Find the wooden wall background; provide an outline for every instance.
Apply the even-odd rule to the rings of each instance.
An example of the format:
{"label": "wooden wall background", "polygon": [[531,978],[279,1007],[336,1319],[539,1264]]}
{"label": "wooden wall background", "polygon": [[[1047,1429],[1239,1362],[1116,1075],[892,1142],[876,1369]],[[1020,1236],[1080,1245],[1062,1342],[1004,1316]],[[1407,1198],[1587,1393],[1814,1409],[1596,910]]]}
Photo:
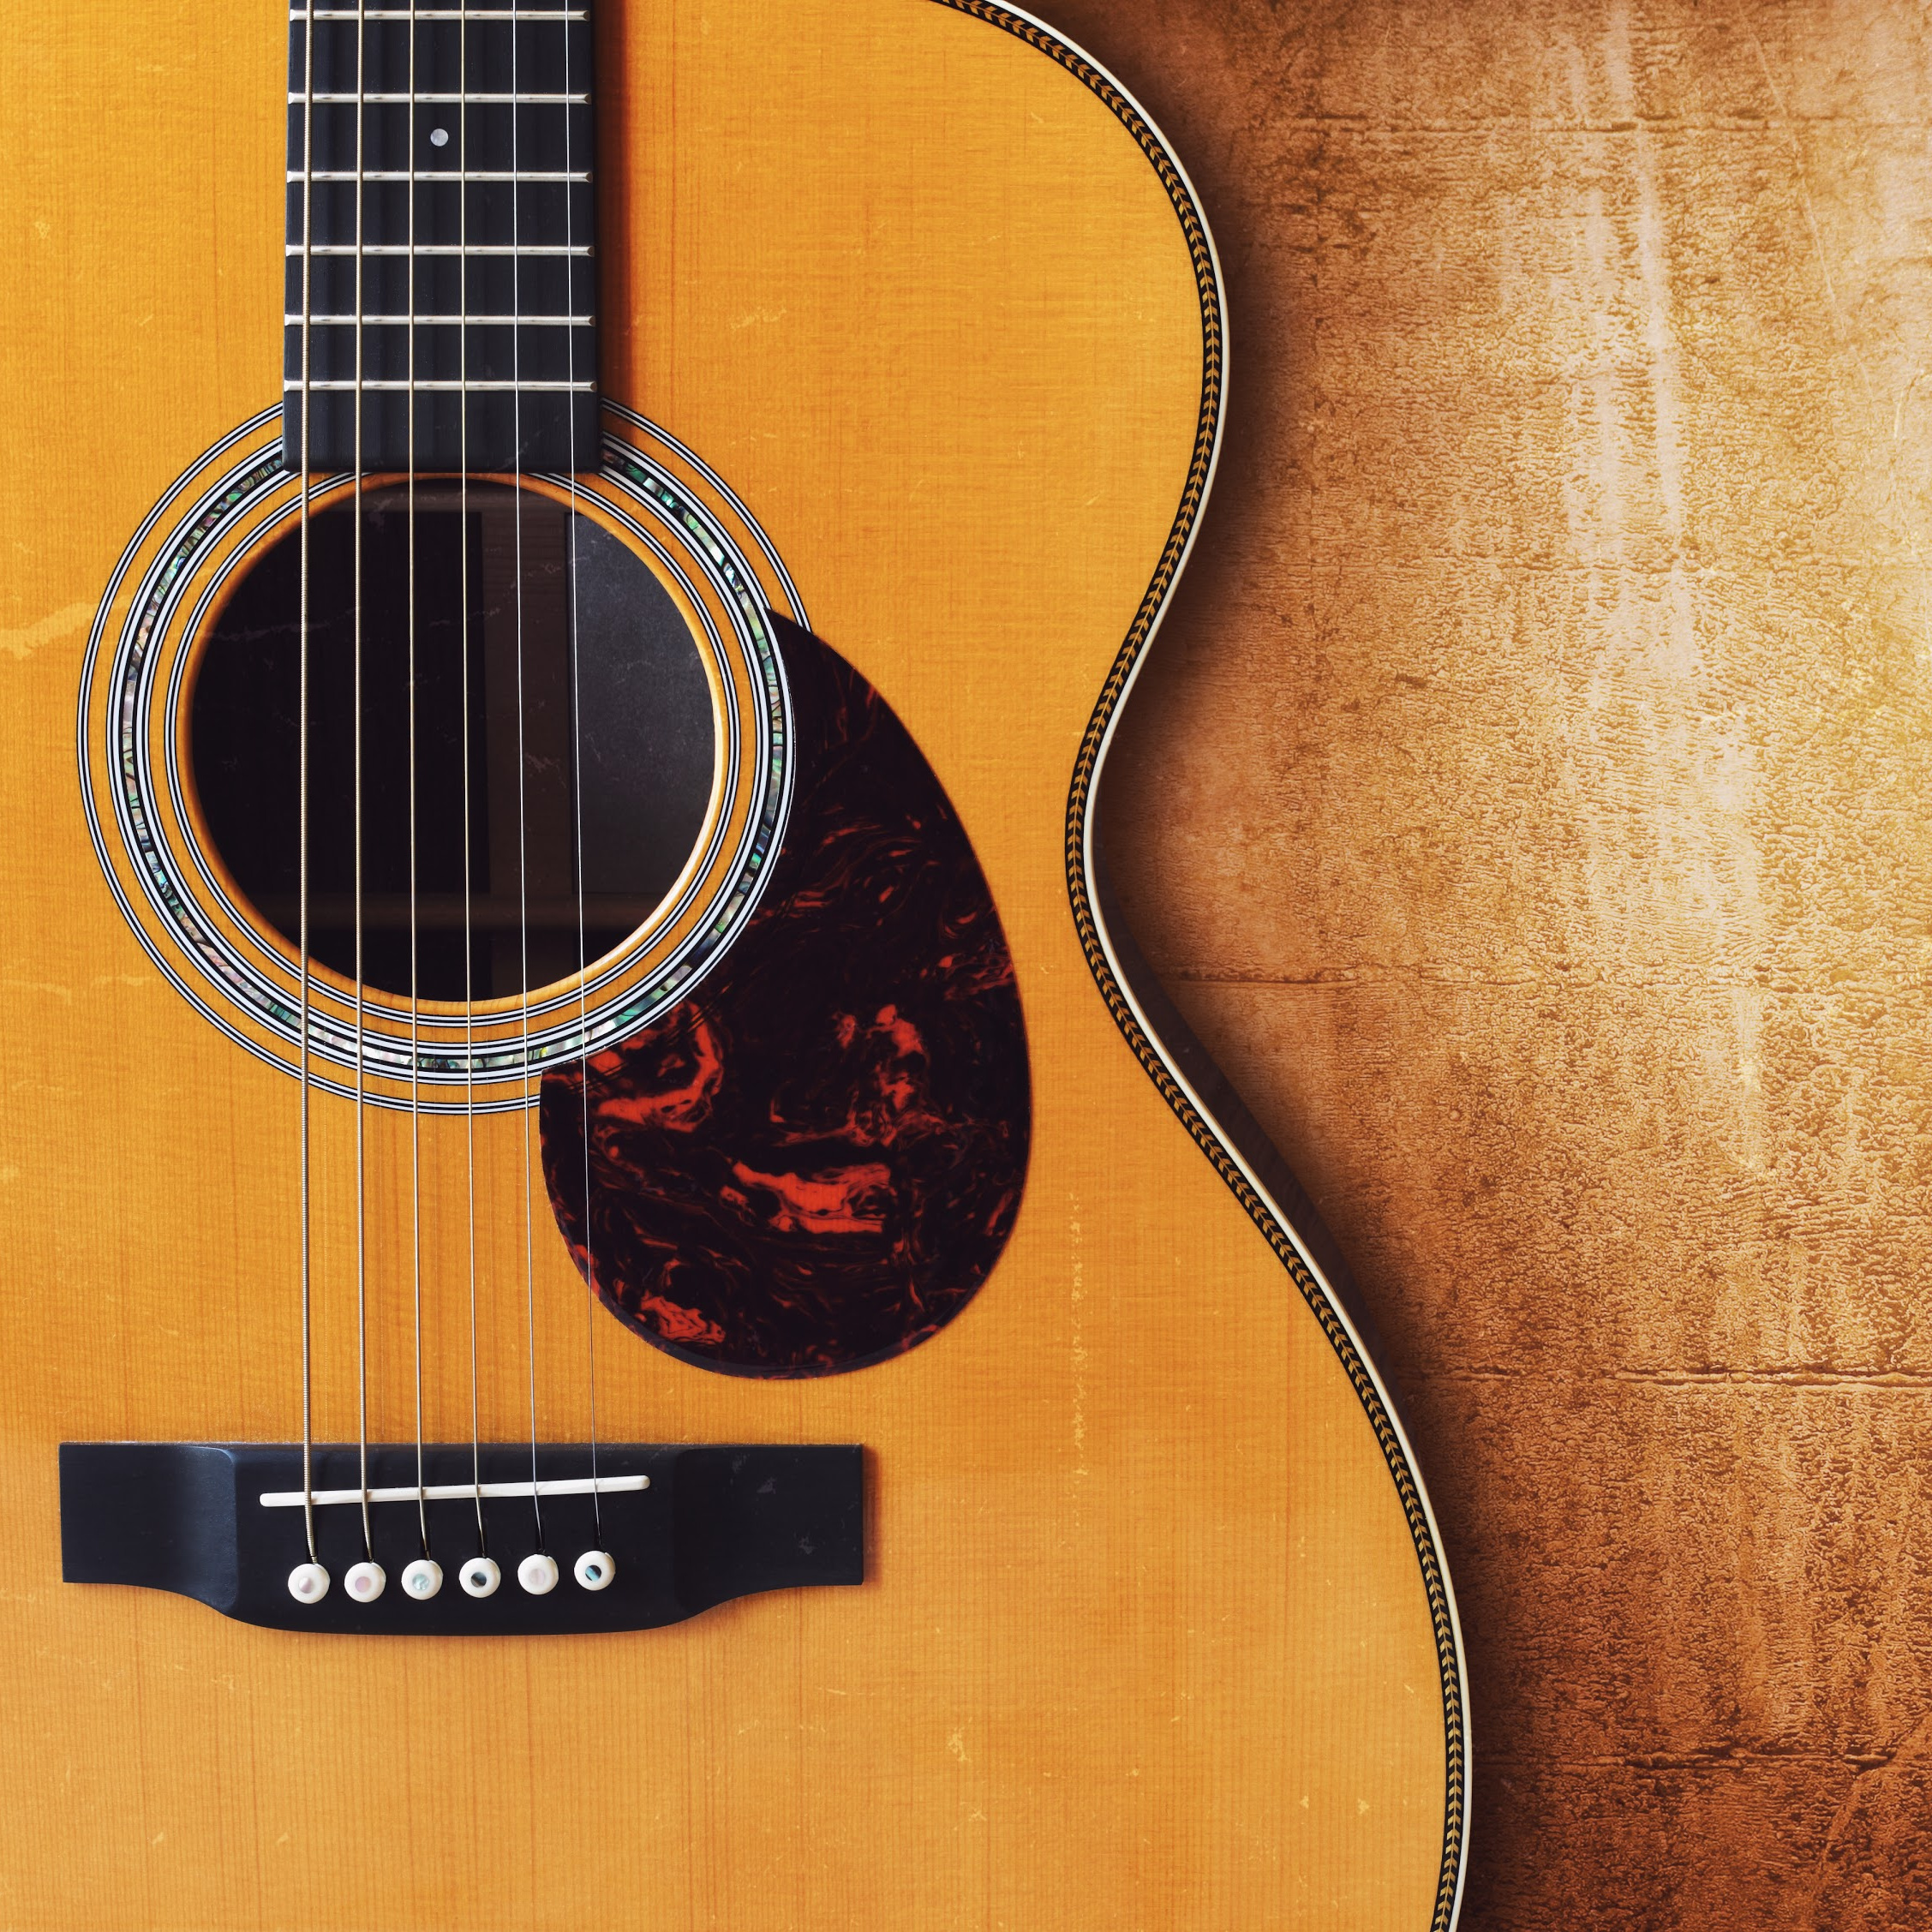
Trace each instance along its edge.
{"label": "wooden wall background", "polygon": [[1198,559],[1123,745],[1109,834],[1118,883],[1152,961],[1302,1176],[1356,1268],[1411,1409],[1455,1568],[1473,1672],[1477,1770],[1469,1927],[1922,1928],[1932,1923],[1931,1319],[1932,872],[1932,12],[1911,0],[1047,0],[1053,18],[1121,73],[1177,143],[1215,220],[1233,299],[1233,416],[1221,483]]}

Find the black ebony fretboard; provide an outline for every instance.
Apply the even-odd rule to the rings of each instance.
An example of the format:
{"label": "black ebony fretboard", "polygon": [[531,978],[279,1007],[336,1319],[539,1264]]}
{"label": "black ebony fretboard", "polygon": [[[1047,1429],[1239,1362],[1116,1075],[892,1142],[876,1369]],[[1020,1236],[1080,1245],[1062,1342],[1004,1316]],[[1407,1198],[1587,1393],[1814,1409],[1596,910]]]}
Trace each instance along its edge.
{"label": "black ebony fretboard", "polygon": [[352,0],[321,0],[291,8],[284,315],[284,447],[290,469],[302,468],[305,344],[309,471],[440,470],[589,470],[598,466],[589,0],[475,0],[356,7]]}

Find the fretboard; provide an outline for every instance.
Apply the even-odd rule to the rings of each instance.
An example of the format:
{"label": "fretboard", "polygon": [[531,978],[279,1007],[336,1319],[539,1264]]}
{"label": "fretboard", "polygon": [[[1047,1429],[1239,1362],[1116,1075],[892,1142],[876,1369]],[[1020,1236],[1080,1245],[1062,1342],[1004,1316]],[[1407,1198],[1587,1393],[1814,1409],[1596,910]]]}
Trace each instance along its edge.
{"label": "fretboard", "polygon": [[284,442],[290,468],[302,468],[304,397],[308,398],[307,467],[312,471],[589,470],[597,467],[595,225],[589,0],[447,0],[416,6],[321,0],[291,7],[284,320]]}

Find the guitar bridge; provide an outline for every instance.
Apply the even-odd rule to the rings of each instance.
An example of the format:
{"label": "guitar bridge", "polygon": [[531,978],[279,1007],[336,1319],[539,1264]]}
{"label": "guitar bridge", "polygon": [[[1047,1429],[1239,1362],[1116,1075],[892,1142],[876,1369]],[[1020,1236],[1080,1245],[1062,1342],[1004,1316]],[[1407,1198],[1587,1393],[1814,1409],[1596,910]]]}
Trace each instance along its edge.
{"label": "guitar bridge", "polygon": [[[675,1624],[731,1599],[772,1590],[864,1582],[863,1451],[858,1445],[598,1445],[594,1493],[589,1447],[580,1445],[425,1445],[420,1469],[415,1445],[369,1445],[366,1495],[356,1445],[314,1445],[305,1502],[301,1445],[68,1443],[59,1449],[64,1581],[132,1585],[182,1594],[241,1621],[284,1630],[366,1635],[498,1636],[627,1631]],[[301,1595],[293,1579],[312,1564],[307,1525],[312,1516],[320,1585]],[[487,1571],[502,1577],[479,1592],[474,1581]],[[424,1591],[423,1558],[437,1581]]]}

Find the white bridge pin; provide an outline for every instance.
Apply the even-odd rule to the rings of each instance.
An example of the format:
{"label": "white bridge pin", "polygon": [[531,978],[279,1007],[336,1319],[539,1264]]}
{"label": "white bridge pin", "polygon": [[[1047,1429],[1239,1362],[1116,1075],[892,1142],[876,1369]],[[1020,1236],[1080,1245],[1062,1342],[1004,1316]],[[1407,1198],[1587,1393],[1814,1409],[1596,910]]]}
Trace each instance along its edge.
{"label": "white bridge pin", "polygon": [[290,1594],[299,1601],[307,1604],[317,1603],[326,1596],[330,1586],[330,1574],[320,1564],[308,1562],[298,1565],[289,1574],[288,1585]]}
{"label": "white bridge pin", "polygon": [[559,1567],[554,1559],[540,1551],[527,1557],[519,1564],[517,1573],[519,1583],[527,1593],[535,1595],[547,1594],[554,1589],[559,1580]]}
{"label": "white bridge pin", "polygon": [[386,1583],[386,1575],[382,1566],[371,1559],[356,1563],[345,1574],[344,1587],[358,1602],[372,1603],[382,1595]]}
{"label": "white bridge pin", "polygon": [[614,1561],[609,1552],[600,1549],[584,1552],[576,1559],[574,1575],[578,1584],[586,1590],[598,1592],[607,1588],[614,1579],[615,1569]]}
{"label": "white bridge pin", "polygon": [[499,1586],[501,1576],[499,1567],[494,1560],[483,1555],[466,1561],[459,1573],[459,1580],[464,1591],[473,1598],[486,1598],[494,1594]]}
{"label": "white bridge pin", "polygon": [[403,1572],[401,1580],[404,1592],[416,1600],[428,1600],[439,1594],[444,1579],[441,1566],[433,1559],[424,1557],[412,1561]]}

